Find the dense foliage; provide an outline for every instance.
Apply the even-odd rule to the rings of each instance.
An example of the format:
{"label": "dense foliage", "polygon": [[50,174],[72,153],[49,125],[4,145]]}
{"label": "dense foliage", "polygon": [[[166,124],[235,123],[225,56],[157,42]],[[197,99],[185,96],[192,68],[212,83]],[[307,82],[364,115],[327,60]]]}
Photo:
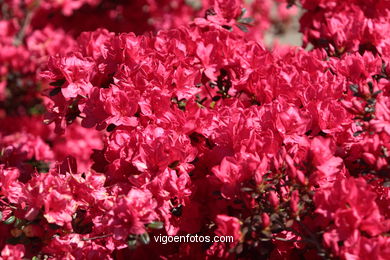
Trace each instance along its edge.
{"label": "dense foliage", "polygon": [[[389,259],[390,249],[390,63],[390,0],[313,0],[289,1],[253,0],[162,0],[0,0],[0,250],[2,259],[300,259]],[[299,22],[305,48],[276,45],[270,47],[263,44],[264,33],[272,27],[282,28],[299,9],[305,11]],[[235,237],[234,243],[182,243],[158,244],[151,237],[161,235],[227,235]],[[270,15],[276,5],[277,15]]]}

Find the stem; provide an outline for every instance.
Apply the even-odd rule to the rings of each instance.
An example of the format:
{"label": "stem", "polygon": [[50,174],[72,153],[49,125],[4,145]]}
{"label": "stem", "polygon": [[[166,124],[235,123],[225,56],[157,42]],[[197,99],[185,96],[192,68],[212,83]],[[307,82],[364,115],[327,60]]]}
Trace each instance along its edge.
{"label": "stem", "polygon": [[104,235],[88,238],[83,238],[80,240],[84,241],[88,241],[98,239],[104,238],[112,236],[112,234],[106,234],[108,235]]}
{"label": "stem", "polygon": [[209,90],[207,84],[205,86],[206,91],[207,91],[209,96],[211,100],[211,102],[213,98],[210,91]]}
{"label": "stem", "polygon": [[14,40],[14,45],[17,46],[21,45],[23,42],[26,32],[27,29],[30,24],[35,10],[39,4],[37,2],[31,10],[26,9],[26,15],[24,20],[23,20],[21,28],[17,34]]}
{"label": "stem", "polygon": [[302,238],[302,240],[296,242],[306,242],[315,246],[319,256],[324,259],[331,259],[330,255],[323,246],[319,242],[317,238],[306,225],[299,221],[294,221],[296,222],[305,230],[309,237],[308,237],[303,234],[292,228],[286,227],[281,221],[277,221],[286,231],[290,231],[296,235]]}
{"label": "stem", "polygon": [[304,242],[304,240],[289,239],[286,239],[278,237],[273,237],[273,239],[285,242]]}

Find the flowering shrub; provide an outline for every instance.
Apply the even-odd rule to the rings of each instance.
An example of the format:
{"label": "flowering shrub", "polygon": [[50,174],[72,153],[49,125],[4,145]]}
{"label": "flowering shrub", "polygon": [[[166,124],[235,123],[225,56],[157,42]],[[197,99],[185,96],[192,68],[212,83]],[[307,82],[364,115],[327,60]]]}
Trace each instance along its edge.
{"label": "flowering shrub", "polygon": [[[31,0],[2,0],[1,4],[0,37],[0,241],[1,259],[176,259],[180,258],[203,259],[387,259],[390,252],[390,43],[387,37],[390,19],[389,1],[284,1],[196,0],[152,1],[69,0],[63,1]],[[299,6],[306,11],[300,21],[304,45],[311,44],[307,49],[285,46],[264,46],[263,35],[270,27],[288,22]],[[159,244],[151,238],[158,235],[180,235],[233,236],[233,243],[185,243]],[[278,10],[279,19],[271,18],[271,8]]]}

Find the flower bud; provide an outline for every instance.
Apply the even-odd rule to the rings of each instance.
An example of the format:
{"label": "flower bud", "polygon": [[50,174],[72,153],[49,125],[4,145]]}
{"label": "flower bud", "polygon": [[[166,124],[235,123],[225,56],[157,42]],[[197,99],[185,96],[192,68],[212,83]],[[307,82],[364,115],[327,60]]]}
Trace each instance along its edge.
{"label": "flower bud", "polygon": [[22,230],[18,229],[19,228],[15,228],[10,231],[10,232],[13,237],[18,237],[23,233]]}
{"label": "flower bud", "polygon": [[261,217],[263,226],[263,228],[267,228],[270,224],[270,218],[268,214],[266,213],[262,213]]}
{"label": "flower bud", "polygon": [[44,231],[41,226],[35,225],[27,225],[23,230],[24,233],[26,237],[40,237],[44,235]]}
{"label": "flower bud", "polygon": [[299,196],[299,192],[296,190],[295,189],[292,193],[290,202],[290,206],[293,213],[296,214],[298,212]]}
{"label": "flower bud", "polygon": [[275,191],[270,191],[269,194],[269,198],[271,205],[275,208],[277,208],[279,205],[279,200],[278,196]]}
{"label": "flower bud", "polygon": [[353,107],[358,111],[362,111],[364,110],[364,106],[362,102],[355,100],[353,100],[352,103],[353,103]]}
{"label": "flower bud", "polygon": [[365,162],[371,165],[374,165],[376,163],[376,159],[374,155],[370,153],[365,152],[365,153],[362,154],[362,156]]}

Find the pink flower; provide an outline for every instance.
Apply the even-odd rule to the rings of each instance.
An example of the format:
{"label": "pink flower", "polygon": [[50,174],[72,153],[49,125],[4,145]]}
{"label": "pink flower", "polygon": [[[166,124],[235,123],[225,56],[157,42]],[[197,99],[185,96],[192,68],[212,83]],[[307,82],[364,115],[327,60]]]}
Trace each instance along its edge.
{"label": "pink flower", "polygon": [[128,235],[133,234],[143,234],[145,231],[145,224],[151,223],[157,219],[157,216],[155,212],[156,203],[149,192],[137,189],[131,189],[127,195],[122,197],[118,197],[115,205],[106,217],[108,221],[108,230],[113,233],[114,239],[119,240],[127,239]]}
{"label": "pink flower", "polygon": [[215,6],[215,11],[223,17],[228,20],[237,18],[241,13],[241,5],[242,7],[241,1],[235,0],[230,0],[226,1],[220,0],[214,0],[212,1]]}
{"label": "pink flower", "polygon": [[[163,0],[113,1],[91,0],[9,0],[2,1],[0,31],[0,199],[2,258],[105,259],[191,259],[216,258],[314,259],[321,256],[348,259],[387,259],[389,254],[390,196],[388,178],[390,151],[390,16],[390,1],[301,0],[303,15],[299,22],[305,48],[309,42],[314,47],[310,50],[281,45],[265,46],[263,40],[266,29],[277,29],[277,37],[284,33],[297,7],[296,0]],[[174,243],[163,245],[154,240],[159,233],[164,235],[232,236],[232,242]],[[278,7],[279,19],[270,11]]]}
{"label": "pink flower", "polygon": [[27,202],[30,208],[38,209],[38,210],[44,207],[44,216],[49,223],[54,223],[61,226],[71,222],[73,213],[76,211],[77,205],[77,201],[74,200],[71,189],[67,183],[69,179],[69,175],[61,175],[53,169],[48,172],[50,173],[39,175],[30,180],[27,186],[28,195]]}
{"label": "pink flower", "polygon": [[236,245],[240,242],[241,238],[240,223],[238,219],[234,217],[232,217],[225,215],[217,215],[216,218],[217,229],[214,233],[218,236],[229,236],[233,237],[233,242],[229,243],[214,243],[212,247],[209,250],[210,253],[216,254],[220,257],[226,257],[227,255],[228,250]]}
{"label": "pink flower", "polygon": [[63,57],[50,58],[49,66],[54,72],[47,72],[42,74],[43,77],[53,81],[65,79],[67,83],[61,88],[62,93],[65,98],[74,98],[78,95],[87,96],[92,86],[90,82],[95,64],[92,59],[82,57],[82,55],[78,53],[78,54],[71,55]]}
{"label": "pink flower", "polygon": [[0,165],[0,181],[1,191],[2,195],[6,197],[10,203],[18,203],[22,202],[25,198],[25,188],[23,184],[18,181],[20,174],[19,170],[15,168],[8,168],[4,169],[3,165]]}
{"label": "pink flower", "polygon": [[328,139],[317,137],[312,140],[311,145],[311,152],[313,165],[315,165],[319,172],[312,176],[311,178],[317,182],[320,182],[325,179],[330,180],[334,178],[337,173],[339,173],[343,162],[341,158],[335,156],[331,149],[333,149],[332,143],[331,139]]}
{"label": "pink flower", "polygon": [[121,125],[130,126],[137,126],[138,122],[137,118],[133,116],[138,111],[138,106],[139,96],[138,91],[134,91],[130,89],[123,91],[118,88],[114,86],[110,89],[111,93],[108,94],[109,96],[105,103],[105,110],[107,114],[112,115],[106,120],[107,124],[113,124],[117,126]]}
{"label": "pink flower", "polygon": [[25,254],[25,249],[24,245],[20,244],[14,245],[10,245],[8,244],[2,249],[1,254],[1,259],[8,260],[22,260]]}
{"label": "pink flower", "polygon": [[4,101],[6,97],[6,83],[5,81],[1,81],[0,84],[0,101]]}
{"label": "pink flower", "polygon": [[165,130],[162,128],[150,125],[141,132],[138,133],[139,137],[138,141],[140,144],[135,155],[132,160],[134,166],[141,172],[145,171],[154,172],[158,170],[164,170],[165,168],[173,163],[180,163],[189,162],[193,160],[197,151],[191,146],[189,138],[185,135],[181,135],[171,130]]}

